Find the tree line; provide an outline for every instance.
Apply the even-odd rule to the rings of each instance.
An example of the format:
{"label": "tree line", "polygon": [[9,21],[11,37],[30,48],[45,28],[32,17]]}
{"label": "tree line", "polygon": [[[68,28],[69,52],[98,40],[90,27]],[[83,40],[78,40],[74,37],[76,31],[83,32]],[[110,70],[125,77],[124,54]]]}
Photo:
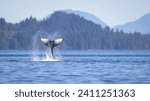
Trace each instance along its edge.
{"label": "tree line", "polygon": [[[0,48],[1,50],[14,49],[12,50],[19,49],[23,49],[21,50],[29,49],[33,49],[32,45],[34,36],[39,32],[45,32],[50,34],[48,35],[51,35],[57,32],[57,36],[65,38],[64,43],[58,48],[65,49],[85,49],[83,50],[90,49],[113,50],[149,50],[150,48],[150,35],[148,34],[142,34],[138,32],[130,33],[126,33],[122,30],[114,30],[109,27],[102,28],[101,25],[96,24],[91,21],[88,21],[82,17],[79,16],[74,14],[66,14],[65,12],[57,11],[56,11],[48,18],[46,18],[40,21],[37,21],[37,19],[32,17],[27,18],[24,20],[14,24],[6,22],[4,18],[0,18]],[[43,45],[39,43],[39,48],[43,50]]]}

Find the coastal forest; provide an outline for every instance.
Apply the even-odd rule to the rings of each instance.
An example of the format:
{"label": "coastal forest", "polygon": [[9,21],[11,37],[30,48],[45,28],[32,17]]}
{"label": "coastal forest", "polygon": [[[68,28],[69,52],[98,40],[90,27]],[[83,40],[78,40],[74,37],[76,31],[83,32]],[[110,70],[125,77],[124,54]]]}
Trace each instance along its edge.
{"label": "coastal forest", "polygon": [[[10,23],[5,20],[5,18],[0,18],[0,50],[29,50],[33,49],[33,48],[32,44],[37,33],[41,33],[45,32],[49,34],[50,35],[54,35],[52,34],[57,33],[57,37],[61,37],[65,39],[64,40],[63,44],[58,47],[62,49],[79,50],[86,50],[90,49],[99,50],[149,50],[150,48],[150,34],[143,34],[139,32],[129,33],[127,33],[122,30],[115,29],[115,30],[109,27],[109,26],[102,28],[101,25],[96,24],[91,21],[89,21],[78,15],[72,14],[68,14],[64,12],[59,11],[55,11],[50,17],[40,20],[38,20],[32,16],[23,20],[18,23]],[[43,49],[42,43],[41,45],[40,43],[38,48]]]}

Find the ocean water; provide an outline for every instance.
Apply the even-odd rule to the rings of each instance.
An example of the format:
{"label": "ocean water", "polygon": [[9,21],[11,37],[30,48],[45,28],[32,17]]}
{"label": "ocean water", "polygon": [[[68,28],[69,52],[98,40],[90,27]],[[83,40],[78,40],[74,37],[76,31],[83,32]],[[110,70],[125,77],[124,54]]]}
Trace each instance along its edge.
{"label": "ocean water", "polygon": [[60,51],[56,53],[57,57],[60,61],[43,61],[43,57],[45,57],[45,51],[40,51],[38,54],[38,61],[34,60],[33,57],[33,51],[8,50],[6,51],[0,51],[0,83],[3,84],[58,84],[150,84],[150,51],[106,51],[92,50],[84,51],[74,50]]}

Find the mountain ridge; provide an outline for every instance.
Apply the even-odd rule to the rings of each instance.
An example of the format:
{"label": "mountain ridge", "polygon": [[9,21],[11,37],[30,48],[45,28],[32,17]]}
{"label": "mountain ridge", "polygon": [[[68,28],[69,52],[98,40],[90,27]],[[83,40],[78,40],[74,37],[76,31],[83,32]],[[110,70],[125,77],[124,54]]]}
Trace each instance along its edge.
{"label": "mountain ridge", "polygon": [[[108,26],[106,23],[94,15],[86,12],[77,10],[66,9],[64,10],[57,10],[63,12],[64,12],[68,14],[74,14],[84,18],[85,19],[89,21],[91,21],[96,24],[101,25],[104,29],[104,27]],[[49,14],[49,15],[44,18],[45,19],[49,19],[47,18],[51,17],[51,14]],[[53,13],[52,12],[52,14],[53,14]]]}
{"label": "mountain ridge", "polygon": [[133,32],[131,33],[136,32],[141,32],[143,34],[150,34],[150,26],[149,28],[150,24],[150,13],[146,14],[138,19],[131,22],[127,22],[126,24],[121,25],[117,25],[114,27],[112,28],[122,30],[126,32]]}
{"label": "mountain ridge", "polygon": [[[36,18],[31,17],[24,20],[16,24],[8,23],[6,22],[4,18],[0,18],[0,49],[6,50],[9,49],[17,49],[21,50],[28,49],[35,49],[32,44],[35,43],[39,49],[45,49],[43,44],[41,43],[40,38],[44,36],[45,37],[44,33],[49,36],[53,36],[56,33],[57,38],[61,37],[65,39],[62,45],[61,45],[57,47],[62,49],[81,50],[97,49],[104,50],[150,50],[150,35],[142,35],[139,33],[125,33],[122,31],[115,31],[109,27],[102,28],[101,25],[96,24],[91,21],[89,21],[78,15],[72,14],[68,14],[64,12],[58,11],[56,11],[47,19],[41,21],[37,21]],[[35,37],[38,41],[34,41]]]}

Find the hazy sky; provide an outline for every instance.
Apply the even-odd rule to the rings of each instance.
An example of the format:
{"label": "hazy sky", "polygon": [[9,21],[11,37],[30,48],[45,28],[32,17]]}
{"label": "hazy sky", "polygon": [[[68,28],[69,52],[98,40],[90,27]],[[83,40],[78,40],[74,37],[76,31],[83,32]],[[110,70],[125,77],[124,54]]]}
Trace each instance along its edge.
{"label": "hazy sky", "polygon": [[12,23],[18,22],[32,15],[32,16],[38,18],[36,19],[41,19],[54,11],[58,10],[67,9],[79,10],[88,12],[96,16],[112,27],[113,26],[119,24],[123,24],[127,22],[135,20],[144,15],[148,13],[150,13],[150,0],[0,0],[0,17],[4,17],[5,18],[7,22],[14,22]]}

